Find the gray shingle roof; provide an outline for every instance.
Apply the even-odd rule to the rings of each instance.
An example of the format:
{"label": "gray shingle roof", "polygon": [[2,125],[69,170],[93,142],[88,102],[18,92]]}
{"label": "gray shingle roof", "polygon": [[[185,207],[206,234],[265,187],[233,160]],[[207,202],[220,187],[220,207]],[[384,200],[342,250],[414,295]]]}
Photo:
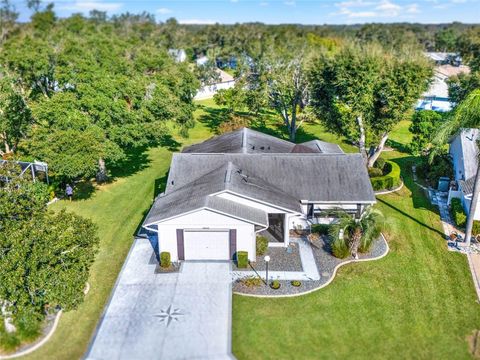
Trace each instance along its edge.
{"label": "gray shingle roof", "polygon": [[253,130],[246,128],[241,129],[214,137],[201,143],[187,147],[181,152],[186,153],[290,153],[295,144],[282,139]]}
{"label": "gray shingle roof", "polygon": [[463,180],[459,180],[458,183],[462,192],[466,195],[469,195],[473,193],[474,184],[475,180],[475,176],[474,176],[472,177],[471,177],[465,181]]}
{"label": "gray shingle roof", "polygon": [[318,140],[309,141],[301,144],[297,144],[260,132],[246,128],[241,129],[214,137],[201,143],[192,145],[184,149],[182,153],[248,153],[252,154],[257,153],[320,153],[343,154],[343,150],[336,144],[326,142]]}
{"label": "gray shingle roof", "polygon": [[313,140],[300,144],[302,145],[312,149],[312,150],[316,150],[316,152],[318,152],[328,154],[342,154],[344,153],[342,149],[341,149],[339,145],[322,141],[318,140]]}
{"label": "gray shingle roof", "polygon": [[344,154],[338,155],[324,154],[190,154],[179,153],[173,155],[171,168],[167,185],[167,192],[185,185],[193,178],[197,178],[230,161],[245,172],[253,174],[265,182],[296,199],[323,202],[375,202],[375,197],[370,182],[367,171],[360,154]]}
{"label": "gray shingle roof", "polygon": [[236,131],[218,136],[199,144],[185,148],[183,152],[173,155],[165,193],[157,198],[144,223],[146,225],[178,216],[188,212],[205,208],[224,213],[260,225],[268,226],[268,214],[261,210],[219,197],[217,193],[228,192],[233,193],[294,212],[302,213],[300,200],[307,200],[312,202],[353,203],[368,203],[375,202],[375,197],[361,154],[345,154],[338,145],[316,140],[297,145],[250,129],[244,128]]}
{"label": "gray shingle roof", "polygon": [[190,211],[207,207],[211,209],[216,210],[262,225],[266,225],[267,214],[263,211],[251,207],[240,205],[234,202],[212,195],[224,191],[228,191],[264,202],[270,202],[274,205],[296,212],[301,213],[300,204],[298,200],[276,188],[250,173],[245,172],[230,162],[227,162],[187,183],[180,186],[171,186],[167,193],[157,198],[144,223],[149,224],[174,217]]}
{"label": "gray shingle roof", "polygon": [[479,150],[477,144],[479,137],[479,129],[475,129],[463,129],[460,134],[461,138],[462,152],[465,174],[464,175],[467,180],[476,175],[478,164],[478,156]]}

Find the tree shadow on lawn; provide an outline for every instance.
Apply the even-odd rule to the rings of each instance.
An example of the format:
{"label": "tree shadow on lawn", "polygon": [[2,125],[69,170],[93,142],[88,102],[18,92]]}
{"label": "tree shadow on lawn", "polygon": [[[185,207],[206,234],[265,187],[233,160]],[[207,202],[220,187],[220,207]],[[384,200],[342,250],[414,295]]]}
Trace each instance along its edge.
{"label": "tree shadow on lawn", "polygon": [[410,153],[410,149],[404,144],[394,140],[390,139],[388,139],[386,145],[400,152],[405,153]]}
{"label": "tree shadow on lawn", "polygon": [[202,109],[205,113],[199,116],[198,121],[206,125],[213,133],[218,134],[218,127],[223,123],[229,119],[229,113],[228,109],[224,108],[214,108],[210,107],[202,106]]}
{"label": "tree shadow on lawn", "polygon": [[110,167],[110,181],[114,181],[116,178],[123,177],[127,177],[132,175],[148,167],[151,161],[148,156],[147,150],[149,149],[145,146],[134,148],[126,151],[126,155],[124,159],[118,163]]}
{"label": "tree shadow on lawn", "polygon": [[[423,209],[431,211],[437,216],[439,216],[437,209],[431,204],[430,200],[424,190],[413,181],[413,175],[411,167],[416,163],[418,163],[419,159],[413,156],[407,156],[388,160],[396,163],[400,166],[402,179],[404,183],[404,186],[410,190],[413,207],[417,209]],[[377,201],[378,201],[394,210],[413,221],[426,228],[440,235],[444,239],[444,234],[443,232],[428,225],[420,221],[404,211],[395,206],[391,203],[384,199],[377,197]]]}

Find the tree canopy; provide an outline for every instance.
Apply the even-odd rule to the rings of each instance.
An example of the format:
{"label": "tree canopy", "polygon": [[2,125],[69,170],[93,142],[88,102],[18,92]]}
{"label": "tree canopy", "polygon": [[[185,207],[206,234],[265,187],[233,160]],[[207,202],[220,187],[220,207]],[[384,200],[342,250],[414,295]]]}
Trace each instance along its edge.
{"label": "tree canopy", "polygon": [[40,182],[35,182],[20,176],[21,169],[13,162],[8,162],[0,167],[0,298],[2,305],[3,317],[7,313],[11,315],[15,323],[24,322],[36,323],[44,318],[47,308],[61,307],[68,310],[76,307],[83,299],[83,292],[99,241],[95,227],[91,221],[63,211],[55,214],[47,211],[46,205],[48,198],[47,186]]}
{"label": "tree canopy", "polygon": [[344,47],[339,52],[322,54],[313,63],[310,72],[311,104],[318,116],[330,130],[345,136],[351,141],[357,144],[368,166],[372,166],[379,155],[394,125],[411,113],[414,104],[426,88],[433,73],[431,65],[420,52],[407,48],[397,51],[388,51],[376,45],[364,45],[353,43]]}

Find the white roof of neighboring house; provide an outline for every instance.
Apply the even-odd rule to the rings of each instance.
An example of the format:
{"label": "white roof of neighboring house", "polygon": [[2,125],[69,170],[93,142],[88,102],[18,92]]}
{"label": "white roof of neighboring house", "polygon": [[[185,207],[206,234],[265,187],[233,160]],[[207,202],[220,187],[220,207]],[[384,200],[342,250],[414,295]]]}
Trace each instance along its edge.
{"label": "white roof of neighboring house", "polygon": [[199,65],[203,65],[207,63],[209,59],[208,58],[207,56],[202,56],[196,59],[196,64]]}
{"label": "white roof of neighboring house", "polygon": [[234,81],[234,77],[226,72],[220,69],[216,69],[216,71],[219,75],[221,80],[219,81],[222,83],[227,82]]}
{"label": "white roof of neighboring house", "polygon": [[463,66],[441,65],[435,67],[433,81],[430,86],[428,90],[421,97],[438,97],[448,99],[449,97],[448,90],[448,86],[446,82],[447,79],[452,76],[458,75],[462,73],[470,74],[470,68],[467,66]]}
{"label": "white roof of neighboring house", "polygon": [[435,61],[444,61],[446,60],[448,56],[454,56],[458,55],[456,53],[440,52],[425,52],[424,54],[429,58]]}

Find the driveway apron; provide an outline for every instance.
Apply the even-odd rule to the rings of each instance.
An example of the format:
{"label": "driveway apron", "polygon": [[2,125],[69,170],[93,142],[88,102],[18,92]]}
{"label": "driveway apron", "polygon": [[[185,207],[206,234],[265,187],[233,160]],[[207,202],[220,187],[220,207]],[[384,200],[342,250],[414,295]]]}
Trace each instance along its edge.
{"label": "driveway apron", "polygon": [[231,359],[231,302],[232,298],[230,268],[229,262],[184,262],[179,273],[171,274],[155,274],[155,261],[152,261],[152,248],[148,240],[137,239],[122,270],[107,308],[88,351],[86,359]]}

